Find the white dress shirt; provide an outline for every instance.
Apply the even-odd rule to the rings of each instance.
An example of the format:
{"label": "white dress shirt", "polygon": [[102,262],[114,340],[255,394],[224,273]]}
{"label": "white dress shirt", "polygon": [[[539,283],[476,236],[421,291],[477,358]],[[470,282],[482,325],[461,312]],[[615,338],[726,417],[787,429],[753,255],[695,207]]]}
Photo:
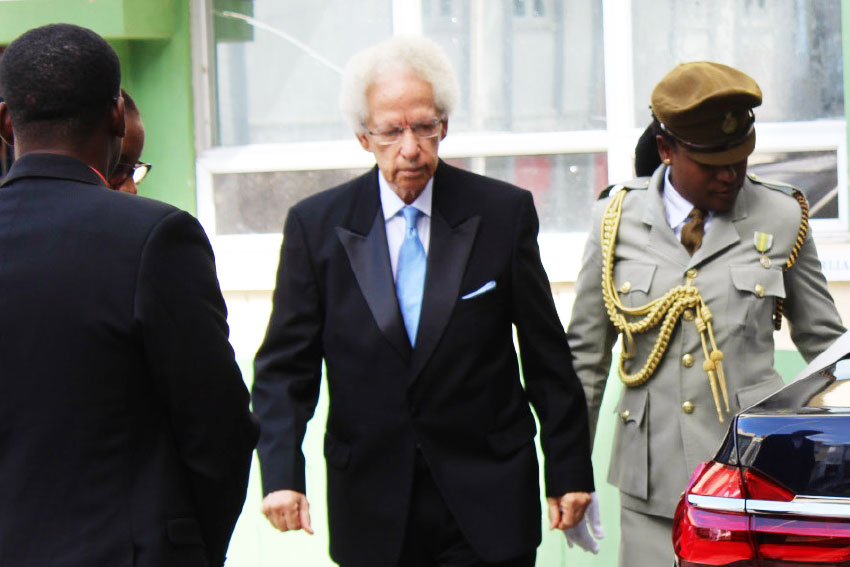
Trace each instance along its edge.
{"label": "white dress shirt", "polygon": [[[665,179],[662,197],[665,210],[667,223],[673,230],[677,238],[681,241],[681,234],[683,226],[687,223],[689,213],[695,207],[675,189],[670,180],[669,174],[670,170],[668,167],[665,173]],[[714,216],[714,212],[708,210],[704,223],[704,235],[708,232],[709,227]]]}
{"label": "white dress shirt", "polygon": [[[394,192],[379,169],[379,178],[380,199],[385,222],[385,228],[392,271],[394,280],[397,274],[398,257],[401,246],[405,236],[406,222],[400,211],[407,204]],[[411,205],[418,209],[423,214],[419,216],[417,223],[417,230],[427,256],[429,248],[433,186],[433,177],[428,181],[424,190]]]}

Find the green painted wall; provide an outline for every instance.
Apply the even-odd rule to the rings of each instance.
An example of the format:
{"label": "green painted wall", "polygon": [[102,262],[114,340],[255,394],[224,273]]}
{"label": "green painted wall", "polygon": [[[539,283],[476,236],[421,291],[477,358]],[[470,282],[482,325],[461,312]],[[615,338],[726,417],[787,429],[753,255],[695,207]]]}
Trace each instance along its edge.
{"label": "green painted wall", "polygon": [[153,164],[149,177],[139,188],[140,194],[168,202],[194,214],[196,210],[195,175],[194,118],[188,0],[174,2],[175,20],[175,33],[169,40],[128,41],[128,56],[121,61],[128,61],[129,70],[125,87],[138,103],[146,130],[146,142],[141,160]]}
{"label": "green painted wall", "polygon": [[154,164],[151,173],[139,189],[141,195],[166,201],[192,213],[196,211],[193,105],[189,18],[189,0],[20,0],[0,2],[0,44],[6,44],[28,29],[49,23],[61,22],[72,23],[90,28],[107,38],[117,51],[122,64],[123,86],[138,103],[146,129],[146,142],[141,160]]}
{"label": "green painted wall", "polygon": [[176,21],[174,7],[181,0],[5,0],[0,8],[0,43],[7,43],[27,29],[50,23],[71,23],[91,28],[108,39],[124,38],[145,39],[167,39],[173,37]]}

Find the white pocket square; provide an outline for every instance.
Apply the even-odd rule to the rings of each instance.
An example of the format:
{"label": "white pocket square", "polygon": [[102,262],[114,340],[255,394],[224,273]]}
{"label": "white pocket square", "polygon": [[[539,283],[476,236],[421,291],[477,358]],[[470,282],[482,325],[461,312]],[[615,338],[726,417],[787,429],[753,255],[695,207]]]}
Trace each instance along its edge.
{"label": "white pocket square", "polygon": [[488,292],[496,288],[496,282],[493,280],[491,280],[478,289],[461,297],[461,300],[467,300],[478,296]]}

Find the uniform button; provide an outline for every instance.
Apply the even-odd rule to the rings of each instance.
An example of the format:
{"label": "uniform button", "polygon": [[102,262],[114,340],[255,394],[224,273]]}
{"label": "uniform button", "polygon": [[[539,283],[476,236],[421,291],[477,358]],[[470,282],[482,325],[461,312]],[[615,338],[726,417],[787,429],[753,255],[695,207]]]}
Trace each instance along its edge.
{"label": "uniform button", "polygon": [[693,268],[686,271],[686,277],[693,280],[698,274],[698,270]]}
{"label": "uniform button", "polygon": [[755,293],[759,298],[764,297],[765,293],[765,289],[763,285],[761,284],[756,284],[755,288],[754,289]]}
{"label": "uniform button", "polygon": [[630,416],[630,411],[627,409],[620,413],[620,416],[624,423]]}
{"label": "uniform button", "polygon": [[627,293],[632,289],[632,285],[630,281],[626,281],[621,284],[619,292],[623,293]]}
{"label": "uniform button", "polygon": [[695,361],[694,357],[690,354],[685,354],[682,358],[682,362],[683,366],[689,368],[693,366]]}
{"label": "uniform button", "polygon": [[693,309],[685,309],[683,313],[683,318],[687,321],[691,321],[695,318],[695,314]]}
{"label": "uniform button", "polygon": [[694,410],[694,405],[690,400],[686,401],[682,404],[682,409],[684,413],[688,414],[692,414]]}

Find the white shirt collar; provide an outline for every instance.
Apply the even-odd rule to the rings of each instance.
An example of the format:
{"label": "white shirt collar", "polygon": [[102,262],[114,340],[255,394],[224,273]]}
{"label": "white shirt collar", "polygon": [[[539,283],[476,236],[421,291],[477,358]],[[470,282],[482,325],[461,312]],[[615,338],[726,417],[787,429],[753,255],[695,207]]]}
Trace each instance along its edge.
{"label": "white shirt collar", "polygon": [[663,195],[662,196],[668,225],[675,230],[677,227],[685,222],[690,212],[695,206],[691,203],[676,190],[672,184],[669,177],[670,167],[665,170]]}
{"label": "white shirt collar", "polygon": [[[406,204],[393,190],[384,177],[383,173],[379,169],[378,174],[380,197],[383,212],[385,221],[397,215]],[[433,186],[433,177],[431,177],[426,184],[425,188],[422,192],[411,204],[426,216],[431,217]]]}

